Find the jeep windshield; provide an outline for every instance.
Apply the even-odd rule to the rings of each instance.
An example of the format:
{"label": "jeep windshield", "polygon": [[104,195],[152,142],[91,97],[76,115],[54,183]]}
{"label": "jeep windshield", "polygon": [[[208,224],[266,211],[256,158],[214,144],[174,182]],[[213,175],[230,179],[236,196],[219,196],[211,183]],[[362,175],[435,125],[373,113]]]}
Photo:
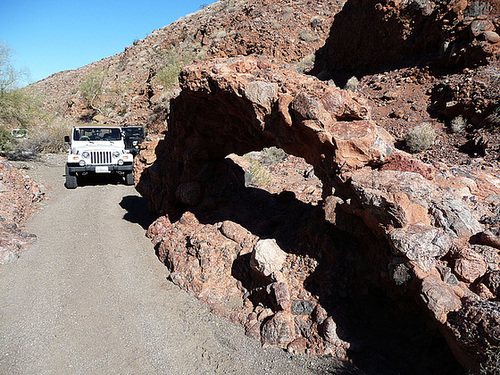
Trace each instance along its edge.
{"label": "jeep windshield", "polygon": [[74,141],[117,141],[121,140],[121,133],[119,128],[104,128],[97,127],[93,128],[75,128],[74,135]]}
{"label": "jeep windshield", "polygon": [[144,136],[144,129],[141,127],[125,127],[121,129],[124,131],[125,135],[129,136],[131,138],[135,138],[133,137],[139,138],[143,138]]}

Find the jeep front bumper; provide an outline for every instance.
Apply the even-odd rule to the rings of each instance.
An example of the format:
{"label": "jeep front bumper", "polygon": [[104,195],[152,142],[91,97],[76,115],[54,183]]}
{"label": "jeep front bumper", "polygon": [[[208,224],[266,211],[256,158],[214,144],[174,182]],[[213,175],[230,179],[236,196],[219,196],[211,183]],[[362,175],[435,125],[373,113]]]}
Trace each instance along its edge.
{"label": "jeep front bumper", "polygon": [[67,165],[69,173],[73,173],[77,172],[80,173],[84,172],[93,173],[102,173],[125,172],[132,172],[133,168],[133,164],[131,162],[130,164],[118,165],[89,165],[81,166],[77,164],[69,164]]}

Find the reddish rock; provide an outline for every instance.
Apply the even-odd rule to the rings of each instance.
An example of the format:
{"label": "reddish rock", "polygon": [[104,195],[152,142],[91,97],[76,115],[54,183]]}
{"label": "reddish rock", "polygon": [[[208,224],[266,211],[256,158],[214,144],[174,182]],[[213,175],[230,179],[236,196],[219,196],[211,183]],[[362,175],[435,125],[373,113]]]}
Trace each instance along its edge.
{"label": "reddish rock", "polygon": [[500,226],[499,228],[498,226],[493,229],[488,230],[481,233],[480,239],[483,244],[487,245],[500,249]]}
{"label": "reddish rock", "polygon": [[460,252],[460,257],[455,261],[455,265],[454,269],[455,273],[465,281],[472,283],[477,279],[485,274],[488,268],[483,256],[479,253],[475,251],[471,248]]}
{"label": "reddish rock", "polygon": [[300,336],[288,344],[287,348],[287,352],[288,352],[295,355],[305,354],[307,347],[307,341],[304,337]]}
{"label": "reddish rock", "polygon": [[[311,164],[323,185],[324,217],[337,228],[357,239],[370,235],[370,228],[385,242],[378,249],[373,238],[363,243],[374,252],[364,262],[369,269],[378,264],[399,264],[403,274],[386,275],[388,267],[373,271],[373,275],[384,274],[416,296],[422,296],[430,316],[441,324],[446,323],[449,314],[461,308],[461,299],[475,295],[465,283],[458,283],[457,276],[471,281],[480,257],[487,269],[473,277],[474,281],[495,264],[495,253],[481,249],[481,256],[473,260],[461,256],[461,247],[451,243],[463,244],[485,229],[478,219],[489,209],[477,200],[500,190],[489,174],[449,172],[438,166],[430,167],[394,149],[391,137],[369,120],[369,110],[356,95],[324,84],[312,78],[296,75],[262,58],[241,58],[198,63],[184,69],[181,74],[182,92],[172,104],[168,134],[156,149],[157,160],[141,174],[138,189],[158,212],[165,212],[173,219],[181,217],[169,230],[155,229],[165,238],[158,245],[159,253],[171,270],[174,282],[213,306],[213,310],[224,314],[223,306],[228,306],[235,316],[245,316],[247,331],[255,336],[258,326],[263,344],[286,347],[299,336],[306,338],[309,353],[336,352],[337,345],[315,336],[318,328],[315,313],[321,298],[310,293],[305,286],[321,260],[325,271],[327,262],[341,265],[334,254],[335,242],[326,232],[318,233],[303,224],[312,235],[298,242],[310,244],[311,254],[294,254],[295,242],[282,236],[292,251],[273,265],[265,278],[256,273],[249,276],[248,250],[256,239],[246,231],[250,228],[255,233],[278,224],[272,219],[262,224],[240,216],[247,225],[243,228],[224,219],[220,224],[202,225],[197,221],[183,228],[183,211],[190,206],[201,215],[208,208],[213,214],[205,213],[210,219],[219,209],[215,203],[224,191],[243,192],[245,163],[224,158],[229,154],[244,154],[248,151],[275,145]],[[276,200],[285,205],[298,205],[295,191],[276,195]],[[256,316],[251,319],[241,313],[241,309],[254,310]],[[321,294],[333,285],[320,285]],[[270,308],[258,309],[259,300]],[[192,186],[196,187],[194,196],[187,194]],[[245,295],[248,302],[235,302]],[[457,261],[453,264],[447,264],[453,256]],[[329,320],[323,313],[321,323]],[[442,281],[436,266],[443,273]]]}
{"label": "reddish rock", "polygon": [[387,159],[385,164],[382,166],[381,170],[391,170],[405,172],[412,172],[420,174],[423,177],[428,180],[432,180],[433,178],[434,171],[432,167],[402,152],[395,152]]}
{"label": "reddish rock", "polygon": [[273,301],[279,310],[280,309],[286,311],[290,311],[291,307],[290,293],[288,284],[284,282],[274,282],[267,286],[267,292],[273,297],[274,301]]}
{"label": "reddish rock", "polygon": [[481,283],[487,287],[493,298],[499,298],[500,296],[500,271],[494,271],[487,273],[482,279]]}
{"label": "reddish rock", "polygon": [[261,331],[262,345],[275,345],[286,349],[291,342],[295,340],[296,337],[294,321],[292,315],[286,312],[278,312],[270,319],[262,325]]}
{"label": "reddish rock", "polygon": [[436,320],[442,323],[446,323],[448,313],[452,311],[456,311],[462,306],[460,299],[449,286],[442,282],[438,276],[434,275],[430,275],[423,280],[422,285],[422,297],[427,306],[434,316]]}
{"label": "reddish rock", "polygon": [[388,233],[390,240],[396,251],[405,255],[408,259],[412,261],[424,271],[429,273],[436,265],[436,260],[447,254],[452,244],[452,239],[441,229],[425,225],[421,223],[417,223],[406,228],[397,228]]}

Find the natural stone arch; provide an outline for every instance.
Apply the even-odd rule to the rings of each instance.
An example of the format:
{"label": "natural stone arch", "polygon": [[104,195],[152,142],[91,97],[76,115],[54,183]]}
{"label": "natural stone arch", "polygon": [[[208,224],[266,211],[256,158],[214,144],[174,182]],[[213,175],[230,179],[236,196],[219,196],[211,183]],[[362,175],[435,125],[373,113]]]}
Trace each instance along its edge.
{"label": "natural stone arch", "polygon": [[241,154],[271,146],[277,146],[289,153],[303,158],[313,166],[318,177],[323,181],[323,196],[332,195],[332,188],[343,190],[343,184],[338,181],[338,170],[344,172],[361,168],[367,165],[375,166],[381,164],[393,150],[391,136],[371,121],[368,107],[363,100],[353,93],[322,83],[316,79],[273,65],[264,58],[249,57],[207,63],[201,62],[184,69],[180,77],[182,92],[173,100],[166,139],[158,145],[156,162],[142,174],[138,187],[139,191],[151,201],[156,211],[171,214],[180,208],[179,204],[194,205],[201,201],[207,190],[207,171],[208,165],[232,153]]}
{"label": "natural stone arch", "polygon": [[[148,199],[152,208],[162,216],[149,230],[155,243],[168,244],[175,236],[179,237],[177,224],[173,224],[185,211],[194,209],[209,196],[232,184],[243,184],[242,172],[223,159],[230,153],[240,154],[274,145],[291,154],[302,157],[312,165],[323,184],[324,218],[339,229],[348,233],[353,228],[343,227],[343,215],[360,219],[363,233],[376,232],[376,240],[381,240],[384,254],[378,249],[377,260],[384,259],[385,267],[372,272],[395,282],[390,288],[400,288],[398,293],[419,300],[429,319],[444,334],[461,365],[475,371],[485,356],[485,348],[498,342],[495,329],[500,325],[500,315],[497,308],[486,325],[485,334],[466,342],[476,309],[487,315],[491,305],[498,307],[499,292],[488,290],[487,280],[494,278],[500,255],[487,240],[489,224],[480,223],[478,205],[485,212],[489,211],[486,196],[493,194],[500,195],[500,189],[489,174],[474,176],[474,181],[465,179],[460,171],[450,171],[444,166],[429,166],[394,148],[390,135],[370,120],[369,110],[362,100],[354,94],[275,65],[262,58],[242,57],[233,59],[199,62],[184,69],[180,77],[182,92],[172,102],[168,130],[155,149],[156,160],[146,168],[139,162],[136,166],[137,190]],[[178,222],[180,226],[200,225],[189,211]],[[476,208],[470,206],[463,191],[474,192]],[[478,295],[473,291],[478,282],[482,286]],[[291,324],[287,317],[275,322]],[[480,302],[474,304],[466,303],[469,298]],[[478,248],[472,241],[482,241]],[[180,236],[178,244],[186,240]]]}

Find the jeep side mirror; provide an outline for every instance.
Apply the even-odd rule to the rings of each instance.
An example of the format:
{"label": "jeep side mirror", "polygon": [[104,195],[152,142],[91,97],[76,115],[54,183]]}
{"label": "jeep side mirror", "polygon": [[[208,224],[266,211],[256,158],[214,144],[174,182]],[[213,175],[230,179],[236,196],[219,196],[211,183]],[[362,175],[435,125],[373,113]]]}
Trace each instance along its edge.
{"label": "jeep side mirror", "polygon": [[70,137],[69,136],[65,136],[64,139],[64,140],[66,143],[70,143]]}

